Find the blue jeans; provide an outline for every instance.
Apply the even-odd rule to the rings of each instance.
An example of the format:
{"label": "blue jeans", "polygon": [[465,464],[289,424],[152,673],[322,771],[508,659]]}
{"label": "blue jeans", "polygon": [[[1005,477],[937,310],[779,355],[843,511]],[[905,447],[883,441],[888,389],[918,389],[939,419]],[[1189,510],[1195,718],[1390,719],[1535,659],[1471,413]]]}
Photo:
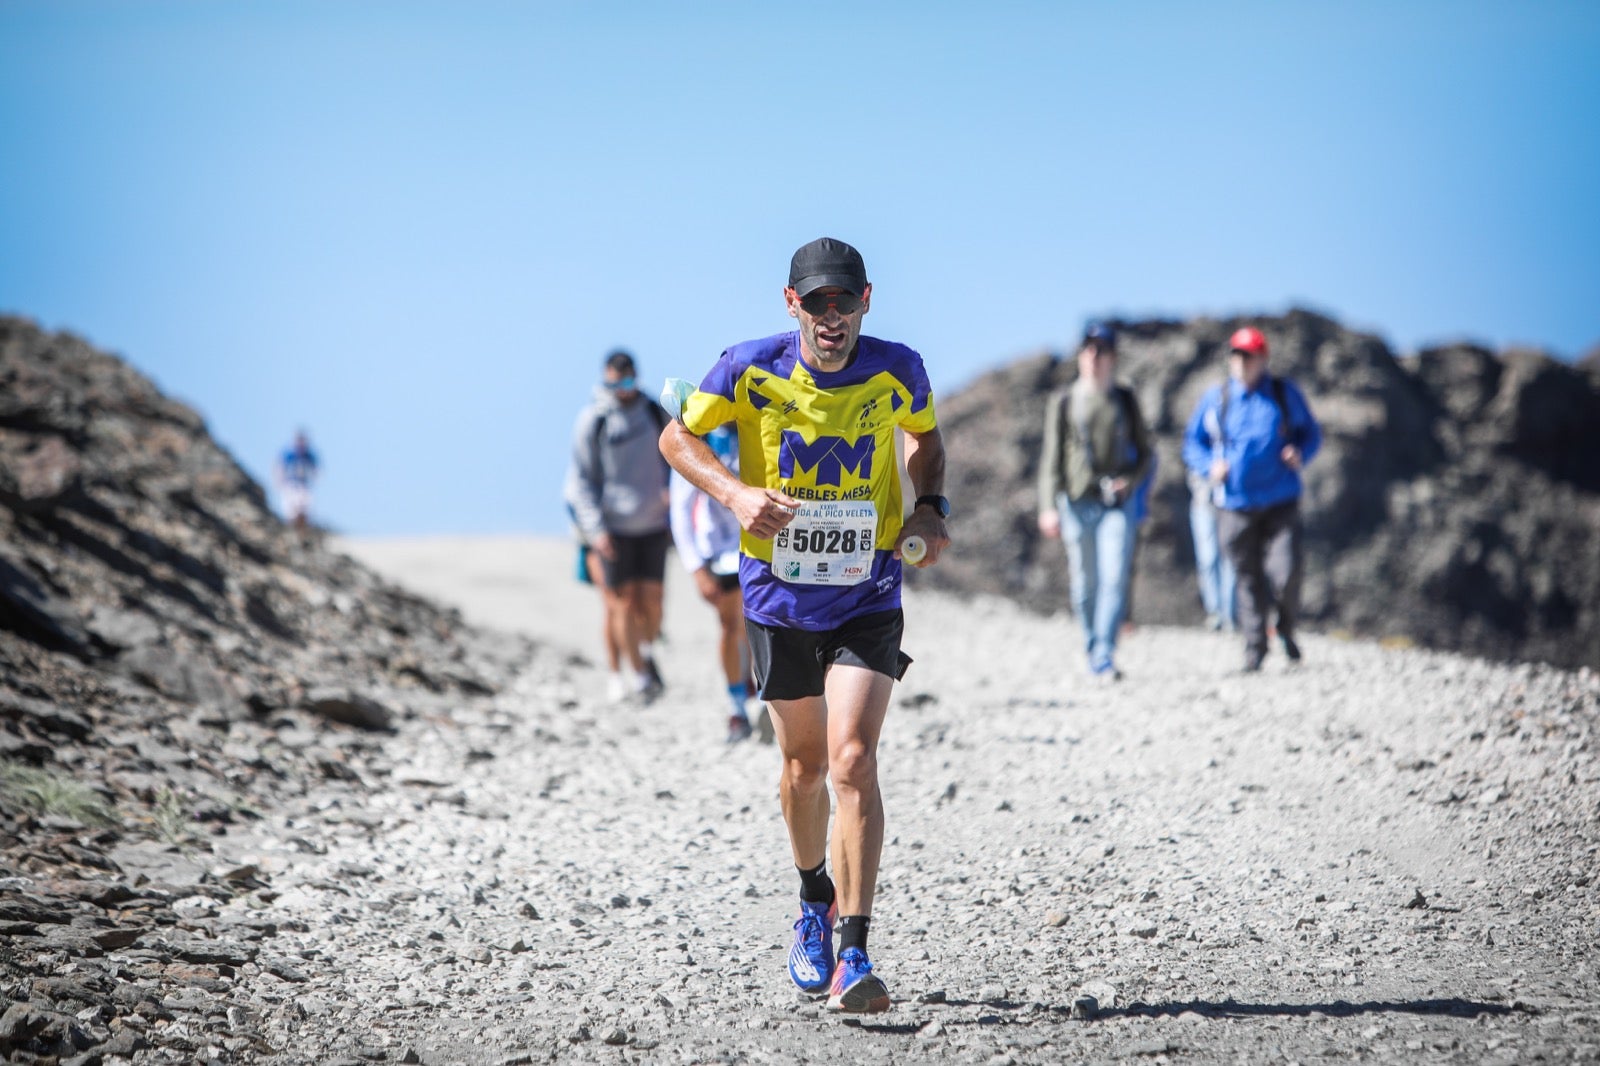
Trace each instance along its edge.
{"label": "blue jeans", "polygon": [[1092,665],[1109,664],[1113,659],[1119,627],[1123,618],[1132,563],[1136,527],[1123,508],[1109,508],[1091,497],[1073,503],[1062,493],[1056,499],[1061,519],[1061,531],[1069,562],[1069,577],[1074,607],[1085,632],[1086,649]]}
{"label": "blue jeans", "polygon": [[1191,495],[1190,520],[1201,599],[1208,618],[1219,618],[1227,630],[1235,629],[1237,576],[1235,568],[1218,541],[1218,511],[1202,491]]}

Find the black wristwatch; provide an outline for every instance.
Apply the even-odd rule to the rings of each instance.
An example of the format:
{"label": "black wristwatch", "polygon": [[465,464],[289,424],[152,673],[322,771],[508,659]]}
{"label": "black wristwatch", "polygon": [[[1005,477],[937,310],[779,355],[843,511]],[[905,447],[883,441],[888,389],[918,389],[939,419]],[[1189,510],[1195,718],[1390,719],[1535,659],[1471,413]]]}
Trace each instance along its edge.
{"label": "black wristwatch", "polygon": [[926,505],[934,507],[941,519],[946,519],[950,516],[951,510],[949,501],[944,495],[923,495],[916,498],[914,508]]}

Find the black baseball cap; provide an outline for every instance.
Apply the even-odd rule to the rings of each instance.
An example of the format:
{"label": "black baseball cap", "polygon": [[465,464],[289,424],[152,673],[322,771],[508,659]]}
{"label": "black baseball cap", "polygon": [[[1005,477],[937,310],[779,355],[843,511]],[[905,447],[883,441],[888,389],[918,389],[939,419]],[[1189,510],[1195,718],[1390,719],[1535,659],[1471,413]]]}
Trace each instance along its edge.
{"label": "black baseball cap", "polygon": [[824,237],[810,242],[796,251],[791,261],[788,284],[802,297],[818,289],[830,287],[840,288],[858,296],[863,294],[868,282],[863,260],[859,252],[851,246],[839,240]]}

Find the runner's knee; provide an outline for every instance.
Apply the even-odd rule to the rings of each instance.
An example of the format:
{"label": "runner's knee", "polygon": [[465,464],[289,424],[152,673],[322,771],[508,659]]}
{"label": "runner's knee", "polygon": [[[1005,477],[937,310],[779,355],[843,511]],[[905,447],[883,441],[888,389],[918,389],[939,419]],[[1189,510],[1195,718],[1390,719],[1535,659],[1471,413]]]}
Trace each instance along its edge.
{"label": "runner's knee", "polygon": [[785,781],[790,788],[805,793],[810,793],[820,790],[823,786],[828,774],[828,766],[825,760],[812,759],[801,756],[787,756],[783,762],[783,774]]}
{"label": "runner's knee", "polygon": [[877,788],[877,759],[875,751],[863,742],[851,741],[838,748],[832,755],[829,770],[836,791],[868,792]]}

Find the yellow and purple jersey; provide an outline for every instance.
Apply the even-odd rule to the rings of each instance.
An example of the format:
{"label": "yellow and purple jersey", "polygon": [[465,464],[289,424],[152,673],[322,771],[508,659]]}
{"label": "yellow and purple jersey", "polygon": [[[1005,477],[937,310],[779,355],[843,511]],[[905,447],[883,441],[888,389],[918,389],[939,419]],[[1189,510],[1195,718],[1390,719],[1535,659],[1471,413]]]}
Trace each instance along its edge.
{"label": "yellow and purple jersey", "polygon": [[701,437],[725,422],[737,423],[742,477],[747,483],[781,490],[802,502],[802,513],[780,537],[769,540],[742,533],[740,574],[747,617],[764,624],[811,630],[830,629],[855,616],[899,607],[902,569],[892,554],[902,523],[901,481],[894,440],[895,428],[921,434],[936,427],[932,395],[921,356],[906,345],[860,336],[855,360],[845,369],[830,373],[812,369],[801,359],[798,331],[742,343],[727,350],[682,407],[685,427]]}

